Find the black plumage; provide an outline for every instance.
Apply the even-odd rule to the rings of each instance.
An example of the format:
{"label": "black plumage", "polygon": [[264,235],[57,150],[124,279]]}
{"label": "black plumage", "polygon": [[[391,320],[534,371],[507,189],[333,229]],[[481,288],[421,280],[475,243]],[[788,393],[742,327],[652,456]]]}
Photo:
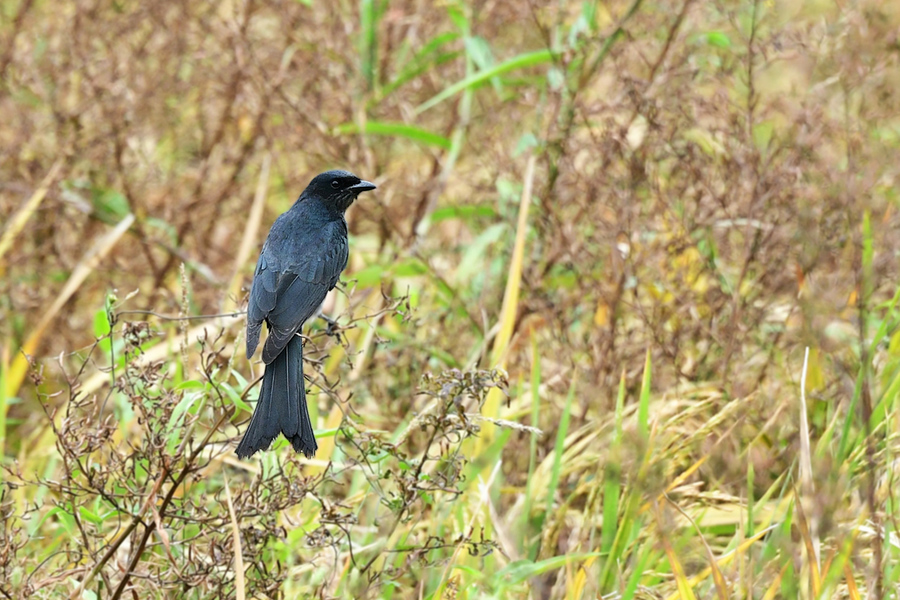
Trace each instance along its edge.
{"label": "black plumage", "polygon": [[260,396],[249,425],[235,452],[241,457],[248,457],[258,451],[267,449],[280,432],[284,434],[295,450],[309,457],[314,455],[317,447],[307,407],[302,364],[302,339],[299,334],[304,322],[317,313],[327,293],[334,288],[348,260],[347,225],[343,214],[360,193],[371,190],[377,186],[346,171],[334,170],[316,176],[290,209],[276,219],[262,248],[255,272],[248,303],[247,340],[247,357],[252,357],[258,345],[263,322],[267,324],[268,336],[262,348],[262,360],[266,364]]}

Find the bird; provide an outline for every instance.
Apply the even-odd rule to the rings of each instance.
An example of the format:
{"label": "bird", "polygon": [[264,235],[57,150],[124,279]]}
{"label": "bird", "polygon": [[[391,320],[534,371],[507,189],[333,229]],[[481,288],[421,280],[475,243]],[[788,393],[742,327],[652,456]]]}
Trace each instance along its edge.
{"label": "bird", "polygon": [[235,452],[241,458],[248,458],[258,451],[267,449],[280,433],[289,440],[294,450],[312,458],[318,448],[307,406],[302,356],[303,346],[301,328],[308,319],[318,313],[327,293],[335,287],[348,262],[348,230],[344,214],[361,193],[376,189],[376,185],[344,170],[330,170],[315,176],[293,205],[275,220],[261,250],[254,273],[247,308],[246,353],[251,360],[259,343],[263,322],[267,327],[267,336],[260,354],[265,367],[259,398],[249,424]]}

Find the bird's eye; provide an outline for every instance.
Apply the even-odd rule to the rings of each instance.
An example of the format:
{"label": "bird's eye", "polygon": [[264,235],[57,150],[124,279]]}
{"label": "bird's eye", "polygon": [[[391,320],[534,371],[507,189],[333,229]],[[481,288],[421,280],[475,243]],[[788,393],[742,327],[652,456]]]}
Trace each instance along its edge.
{"label": "bird's eye", "polygon": [[331,186],[333,189],[337,189],[341,186],[340,185],[339,181],[335,179],[336,180],[332,180],[331,185]]}

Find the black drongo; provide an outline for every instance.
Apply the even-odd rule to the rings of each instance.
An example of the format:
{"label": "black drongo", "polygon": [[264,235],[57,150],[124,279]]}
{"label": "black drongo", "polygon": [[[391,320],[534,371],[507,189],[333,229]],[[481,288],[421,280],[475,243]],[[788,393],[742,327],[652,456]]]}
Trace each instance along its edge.
{"label": "black drongo", "polygon": [[317,446],[306,402],[305,383],[302,368],[302,339],[299,334],[304,322],[316,313],[329,291],[334,288],[348,260],[348,233],[344,213],[360,193],[375,189],[375,185],[345,171],[333,170],[317,175],[289,210],[276,219],[261,250],[249,296],[247,330],[247,356],[252,357],[258,344],[263,322],[267,323],[268,335],[262,350],[262,359],[266,366],[258,402],[246,431],[236,450],[237,456],[248,457],[258,451],[267,449],[279,433],[283,433],[295,450],[309,457],[314,456]]}

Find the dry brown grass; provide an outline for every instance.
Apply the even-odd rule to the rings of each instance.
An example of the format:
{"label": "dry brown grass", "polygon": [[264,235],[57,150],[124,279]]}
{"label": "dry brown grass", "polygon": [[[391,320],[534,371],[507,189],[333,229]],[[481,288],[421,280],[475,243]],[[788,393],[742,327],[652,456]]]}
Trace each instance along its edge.
{"label": "dry brown grass", "polygon": [[[900,137],[900,10],[888,2],[715,1],[537,2],[163,2],[0,3],[0,440],[3,447],[0,594],[11,597],[371,597],[696,598],[895,597],[900,575],[896,456],[900,439],[897,190]],[[308,349],[321,449],[315,461],[299,461],[280,447],[258,463],[237,461],[228,445],[246,416],[256,367],[239,357],[241,319],[170,321],[158,317],[212,315],[240,304],[262,232],[317,171],[344,166],[379,183],[379,191],[351,209],[351,264],[332,308],[346,326],[336,340],[314,327]],[[806,347],[805,421],[801,420],[800,381]],[[242,577],[235,576],[235,548],[243,553]]]}

